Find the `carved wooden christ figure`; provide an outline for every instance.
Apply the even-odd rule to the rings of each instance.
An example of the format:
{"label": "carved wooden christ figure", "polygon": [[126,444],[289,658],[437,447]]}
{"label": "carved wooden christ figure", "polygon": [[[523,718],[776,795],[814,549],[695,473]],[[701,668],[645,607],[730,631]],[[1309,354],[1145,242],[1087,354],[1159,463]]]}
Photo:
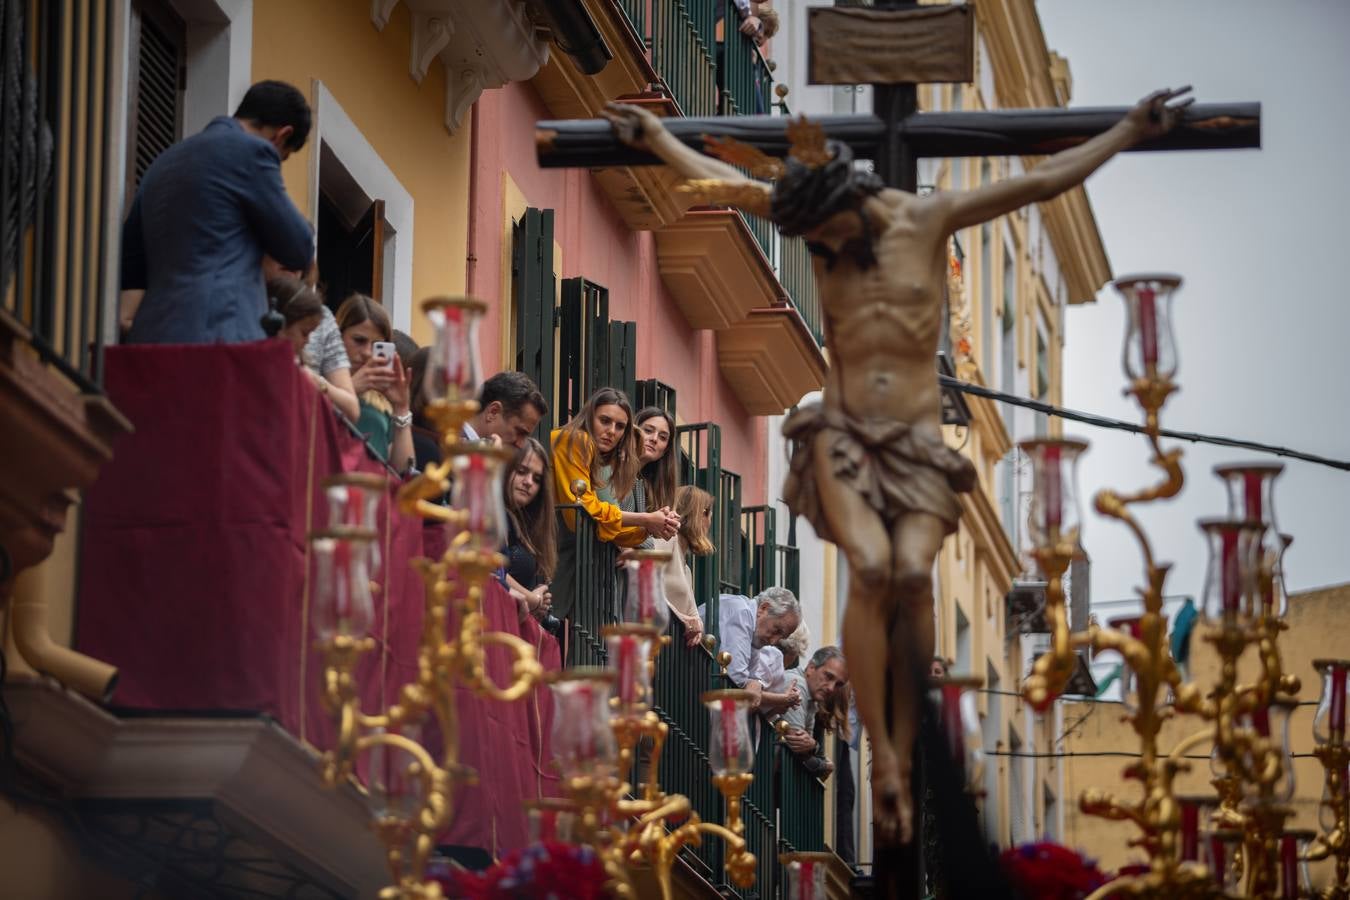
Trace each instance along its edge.
{"label": "carved wooden christ figure", "polygon": [[[793,459],[784,495],[793,512],[807,517],[820,536],[837,544],[847,557],[851,576],[842,636],[861,716],[872,742],[872,790],[878,839],[908,843],[913,831],[910,779],[920,686],[912,683],[919,661],[934,655],[932,566],[945,536],[955,531],[961,508],[956,493],[972,489],[976,476],[971,462],[946,446],[941,433],[940,398],[935,366],[949,238],[955,232],[1051,198],[1079,184],[1116,153],[1170,130],[1188,99],[1169,106],[1183,91],[1161,90],[1144,99],[1111,129],[1048,159],[1023,176],[965,191],[940,192],[923,197],[885,186],[878,176],[855,168],[849,147],[802,119],[789,125],[792,148],[786,160],[774,160],[744,143],[708,136],[703,144],[720,159],[701,154],[672,136],[654,114],[637,106],[611,104],[606,115],[623,142],[656,155],[688,180],[684,188],[702,203],[729,205],[773,220],[784,235],[804,235],[811,253],[824,315],[830,366],[821,404],[799,409],[785,422],[784,433],[793,443]],[[888,729],[887,685],[894,681]],[[754,177],[748,177],[730,163],[748,168]]]}

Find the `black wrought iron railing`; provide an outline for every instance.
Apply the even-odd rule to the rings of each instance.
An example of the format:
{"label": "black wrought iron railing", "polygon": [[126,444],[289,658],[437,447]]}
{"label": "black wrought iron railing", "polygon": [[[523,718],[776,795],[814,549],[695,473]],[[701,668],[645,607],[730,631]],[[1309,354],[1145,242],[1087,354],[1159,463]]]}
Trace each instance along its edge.
{"label": "black wrought iron railing", "polygon": [[716,551],[719,574],[718,589],[720,593],[737,594],[748,593],[748,584],[745,541],[741,520],[741,504],[742,488],[740,474],[722,468],[719,475],[718,488],[714,493],[714,515]]}
{"label": "black wrought iron railing", "polygon": [[0,72],[0,294],[6,311],[31,331],[31,344],[41,358],[67,376],[82,392],[99,393],[112,229],[108,198],[120,195],[120,173],[111,171],[110,156],[113,7],[107,4],[75,0],[63,3],[0,3],[0,34],[5,62]]}
{"label": "black wrought iron railing", "polygon": [[[718,0],[658,0],[653,5],[646,35],[651,51],[651,62],[683,114],[687,116],[709,116],[717,113],[717,47],[716,36]],[[628,0],[634,5],[642,0]]]}
{"label": "black wrought iron railing", "polygon": [[578,504],[566,504],[559,507],[558,533],[561,545],[570,540],[574,543],[576,565],[570,583],[564,588],[571,591],[574,598],[569,623],[566,665],[571,666],[604,666],[607,657],[601,632],[604,626],[618,622],[616,561],[617,551],[613,543],[599,540],[594,521]]}
{"label": "black wrought iron railing", "polygon": [[812,268],[811,256],[802,237],[780,237],[779,279],[818,345],[823,346],[825,338],[823,316],[816,284]]}
{"label": "black wrought iron railing", "polygon": [[[704,692],[721,686],[721,678],[714,674],[712,657],[702,645],[687,648],[683,624],[676,618],[671,625],[671,642],[657,657],[654,688],[655,711],[670,728],[660,765],[660,782],[666,793],[679,793],[689,797],[694,811],[705,821],[720,822],[724,820],[723,800],[711,780],[712,770],[708,755],[710,719],[700,699]],[[723,858],[716,841],[709,840],[686,852],[686,858],[706,878],[717,880]]]}
{"label": "black wrought iron railing", "polygon": [[773,730],[762,718],[756,722],[760,732],[753,770],[753,780],[746,793],[742,805],[742,816],[748,848],[756,857],[756,882],[751,888],[738,890],[735,895],[743,897],[773,898],[777,896],[777,884],[780,867],[778,860],[778,816],[775,804],[775,746],[777,739]]}
{"label": "black wrought iron railing", "polygon": [[[697,486],[716,497],[720,489],[721,479],[721,451],[720,428],[716,423],[704,422],[677,427],[677,434],[681,455],[680,483]],[[711,634],[717,632],[721,557],[718,553],[696,557],[693,563],[693,586],[696,603],[706,604],[705,625]],[[719,549],[725,539],[725,521],[715,508],[711,539]]]}
{"label": "black wrought iron railing", "polygon": [[779,744],[776,777],[778,824],[778,839],[783,852],[817,852],[826,850],[824,820],[825,787],[823,783],[806,769],[799,758],[784,745]]}
{"label": "black wrought iron railing", "polygon": [[741,512],[741,528],[744,535],[746,579],[745,592],[752,596],[766,588],[777,584],[776,510],[770,505],[744,506]]}

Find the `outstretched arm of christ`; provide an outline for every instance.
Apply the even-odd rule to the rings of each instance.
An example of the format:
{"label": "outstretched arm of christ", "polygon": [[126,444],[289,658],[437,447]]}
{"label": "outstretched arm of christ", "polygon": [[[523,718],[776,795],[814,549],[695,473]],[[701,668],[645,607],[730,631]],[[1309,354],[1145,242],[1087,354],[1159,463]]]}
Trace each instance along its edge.
{"label": "outstretched arm of christ", "polygon": [[[770,212],[771,185],[748,177],[734,166],[690,148],[671,135],[658,117],[645,108],[626,104],[610,103],[602,115],[612,124],[617,135],[627,145],[653,153],[687,180],[689,191],[700,202],[732,206],[749,213],[767,217]],[[716,184],[716,197],[701,195],[700,186]]]}
{"label": "outstretched arm of christ", "polygon": [[945,192],[932,195],[932,200],[941,216],[945,233],[950,234],[961,229],[986,222],[1035,202],[1046,201],[1079,184],[1113,156],[1139,142],[1166,134],[1179,120],[1181,111],[1193,102],[1193,97],[1169,106],[1169,101],[1179,98],[1191,89],[1186,87],[1178,90],[1166,89],[1154,92],[1142,100],[1112,128],[1077,146],[1051,156],[1024,175],[967,191]]}

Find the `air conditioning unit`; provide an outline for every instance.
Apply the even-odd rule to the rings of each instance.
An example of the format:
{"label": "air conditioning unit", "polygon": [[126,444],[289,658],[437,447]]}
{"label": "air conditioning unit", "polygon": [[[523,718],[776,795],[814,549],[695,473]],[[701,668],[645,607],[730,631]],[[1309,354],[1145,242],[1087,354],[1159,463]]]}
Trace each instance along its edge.
{"label": "air conditioning unit", "polygon": [[1044,616],[1046,589],[1046,583],[1041,581],[1015,581],[1005,598],[1006,620],[1009,625],[1008,630],[1009,634],[1037,634],[1049,632],[1049,628]]}

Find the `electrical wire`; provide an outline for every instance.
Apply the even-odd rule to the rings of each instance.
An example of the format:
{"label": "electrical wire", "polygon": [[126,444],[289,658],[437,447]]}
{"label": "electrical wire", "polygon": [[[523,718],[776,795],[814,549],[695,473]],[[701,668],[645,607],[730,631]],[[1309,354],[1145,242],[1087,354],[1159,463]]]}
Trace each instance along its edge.
{"label": "electrical wire", "polygon": [[[1141,434],[1145,431],[1140,425],[1099,415],[1061,408],[1048,403],[1021,397],[970,383],[939,373],[938,378],[942,387],[1028,409],[1048,415],[1085,424],[1089,426]],[[1190,432],[1160,429],[1161,436],[1193,443],[1203,443],[1275,455],[1350,472],[1350,461],[1333,459],[1298,450],[1241,439]]]}

